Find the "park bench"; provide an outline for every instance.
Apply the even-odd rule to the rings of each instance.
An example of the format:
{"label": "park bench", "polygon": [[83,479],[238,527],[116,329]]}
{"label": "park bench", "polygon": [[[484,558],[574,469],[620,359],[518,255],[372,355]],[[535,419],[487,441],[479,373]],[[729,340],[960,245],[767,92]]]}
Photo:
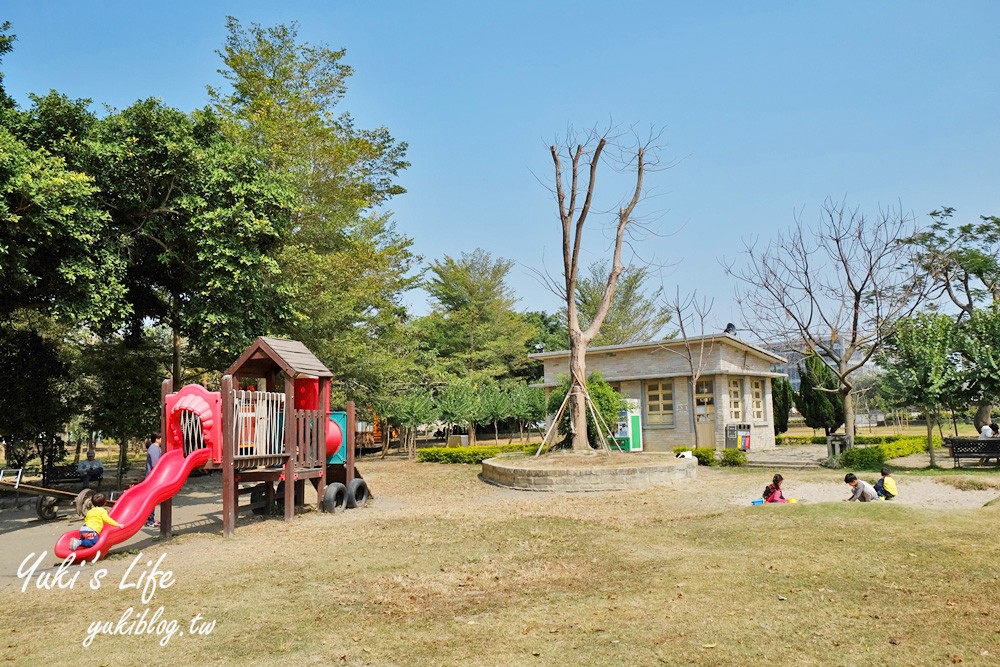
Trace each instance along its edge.
{"label": "park bench", "polygon": [[72,484],[83,484],[83,479],[76,466],[71,464],[65,464],[61,465],[53,465],[47,466],[42,469],[43,477],[43,486],[67,485]]}
{"label": "park bench", "polygon": [[960,459],[976,459],[984,462],[994,458],[1000,465],[1000,438],[995,439],[981,440],[977,438],[947,437],[943,441],[944,445],[949,448],[956,467],[960,467]]}

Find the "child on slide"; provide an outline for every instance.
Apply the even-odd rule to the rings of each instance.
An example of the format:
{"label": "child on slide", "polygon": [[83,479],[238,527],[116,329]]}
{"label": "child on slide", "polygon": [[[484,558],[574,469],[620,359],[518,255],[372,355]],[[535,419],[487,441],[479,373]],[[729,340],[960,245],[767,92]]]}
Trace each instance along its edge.
{"label": "child on slide", "polygon": [[111,518],[104,506],[108,500],[104,493],[96,493],[92,499],[93,507],[85,514],[85,523],[80,529],[80,537],[70,539],[70,549],[74,551],[81,547],[89,548],[97,543],[99,535],[106,524],[117,527],[121,525]]}

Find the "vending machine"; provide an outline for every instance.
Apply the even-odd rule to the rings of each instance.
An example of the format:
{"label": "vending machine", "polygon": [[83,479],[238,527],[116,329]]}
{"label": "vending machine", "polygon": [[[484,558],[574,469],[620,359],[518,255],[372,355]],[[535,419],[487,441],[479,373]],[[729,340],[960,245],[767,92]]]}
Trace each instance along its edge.
{"label": "vending machine", "polygon": [[620,451],[641,451],[643,447],[642,440],[641,415],[641,405],[638,399],[625,398],[624,401],[629,408],[620,411],[618,420],[615,429],[615,447]]}

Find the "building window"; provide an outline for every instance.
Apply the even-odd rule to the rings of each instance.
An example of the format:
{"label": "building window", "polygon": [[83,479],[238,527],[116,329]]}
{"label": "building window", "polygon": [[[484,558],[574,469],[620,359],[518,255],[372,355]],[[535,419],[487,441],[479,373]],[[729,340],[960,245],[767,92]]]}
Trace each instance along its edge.
{"label": "building window", "polygon": [[646,403],[647,423],[652,424],[674,425],[672,390],[674,381],[670,380],[658,381],[646,381]]}
{"label": "building window", "polygon": [[738,379],[729,379],[729,398],[730,420],[734,422],[739,422],[743,420],[742,397],[742,382]]}
{"label": "building window", "polygon": [[754,421],[759,422],[765,421],[763,384],[763,380],[752,380],[752,403],[753,417]]}
{"label": "building window", "polygon": [[695,389],[695,410],[696,422],[714,422],[715,417],[714,394],[714,383],[712,379],[702,379],[697,381]]}

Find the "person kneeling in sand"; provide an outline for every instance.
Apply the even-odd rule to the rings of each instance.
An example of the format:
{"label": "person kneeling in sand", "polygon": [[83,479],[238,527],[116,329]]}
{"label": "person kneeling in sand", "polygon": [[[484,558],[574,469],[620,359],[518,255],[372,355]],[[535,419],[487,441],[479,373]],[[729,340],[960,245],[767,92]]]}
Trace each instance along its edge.
{"label": "person kneeling in sand", "polygon": [[870,502],[878,499],[878,495],[874,487],[869,483],[858,479],[854,473],[848,473],[845,477],[844,481],[853,488],[853,492],[852,496],[844,501],[851,501]]}
{"label": "person kneeling in sand", "polygon": [[891,476],[891,469],[883,467],[881,471],[881,478],[875,483],[874,488],[878,496],[886,500],[890,500],[894,498],[898,495],[898,491],[895,481]]}

